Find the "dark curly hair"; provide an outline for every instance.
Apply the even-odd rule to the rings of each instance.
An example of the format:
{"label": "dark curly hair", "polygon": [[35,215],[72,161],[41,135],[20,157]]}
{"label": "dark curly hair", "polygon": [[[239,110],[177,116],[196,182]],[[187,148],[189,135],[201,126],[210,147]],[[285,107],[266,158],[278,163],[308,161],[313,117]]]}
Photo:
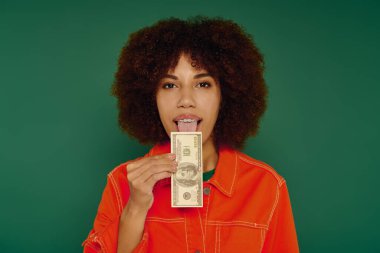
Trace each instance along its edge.
{"label": "dark curly hair", "polygon": [[259,120],[266,108],[267,90],[263,76],[264,66],[263,57],[256,46],[251,36],[245,32],[243,28],[232,21],[218,17],[210,18],[203,16],[196,16],[185,20],[172,17],[160,20],[151,26],[143,28],[131,34],[121,53],[118,64],[118,68],[112,88],[112,93],[118,100],[119,115],[118,119],[121,129],[145,144],[163,143],[169,139],[161,122],[156,103],[156,92],[159,80],[170,70],[174,69],[182,52],[192,58],[192,66],[205,69],[220,83],[222,98],[221,108],[214,129],[214,142],[217,146],[226,145],[240,150],[248,136],[257,134],[259,126]]}

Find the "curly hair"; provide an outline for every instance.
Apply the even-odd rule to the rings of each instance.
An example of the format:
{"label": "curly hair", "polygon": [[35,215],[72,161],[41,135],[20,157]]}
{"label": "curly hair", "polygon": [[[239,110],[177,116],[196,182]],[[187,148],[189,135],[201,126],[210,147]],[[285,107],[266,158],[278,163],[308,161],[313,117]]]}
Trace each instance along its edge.
{"label": "curly hair", "polygon": [[170,70],[174,69],[182,53],[187,54],[191,57],[193,67],[202,68],[210,73],[220,84],[222,97],[221,108],[214,129],[213,136],[215,145],[226,145],[238,149],[242,148],[246,139],[251,135],[256,135],[259,127],[259,120],[267,107],[267,89],[263,75],[264,67],[263,57],[250,35],[245,32],[243,28],[231,20],[227,20],[220,17],[210,18],[203,16],[196,16],[183,20],[173,17],[160,20],[151,26],[143,28],[131,34],[126,44],[122,49],[114,82],[112,86],[112,93],[118,100],[118,121],[121,129],[144,144],[162,143],[170,140],[160,120],[156,102],[156,93],[159,80]]}

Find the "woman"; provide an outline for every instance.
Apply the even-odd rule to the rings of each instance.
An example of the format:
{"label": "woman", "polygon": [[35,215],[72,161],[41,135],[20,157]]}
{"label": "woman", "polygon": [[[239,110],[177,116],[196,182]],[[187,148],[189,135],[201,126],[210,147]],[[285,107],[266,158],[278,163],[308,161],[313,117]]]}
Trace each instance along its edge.
{"label": "woman", "polygon": [[[118,98],[119,120],[121,128],[142,143],[152,143],[156,145],[145,156],[119,165],[108,174],[108,181],[103,194],[93,228],[83,244],[85,252],[125,253],[132,252],[299,252],[292,212],[285,180],[271,166],[239,152],[248,136],[257,134],[259,120],[265,110],[267,92],[263,76],[263,58],[250,36],[234,22],[220,18],[209,18],[199,16],[186,20],[173,18],[167,19],[133,33],[122,51],[112,93]],[[170,176],[177,170],[175,155],[170,153],[170,132],[181,130],[184,119],[193,122],[193,129],[202,132],[203,165],[204,177],[203,208],[171,208]]]}

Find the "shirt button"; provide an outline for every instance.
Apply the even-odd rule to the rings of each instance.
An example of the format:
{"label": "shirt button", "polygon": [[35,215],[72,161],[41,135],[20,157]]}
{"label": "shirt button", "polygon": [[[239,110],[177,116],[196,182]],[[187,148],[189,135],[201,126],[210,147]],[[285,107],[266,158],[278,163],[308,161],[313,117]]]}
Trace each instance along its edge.
{"label": "shirt button", "polygon": [[207,187],[203,189],[203,191],[205,195],[209,195],[210,193],[210,189],[211,188]]}
{"label": "shirt button", "polygon": [[200,250],[196,250],[195,253],[201,253],[201,251]]}

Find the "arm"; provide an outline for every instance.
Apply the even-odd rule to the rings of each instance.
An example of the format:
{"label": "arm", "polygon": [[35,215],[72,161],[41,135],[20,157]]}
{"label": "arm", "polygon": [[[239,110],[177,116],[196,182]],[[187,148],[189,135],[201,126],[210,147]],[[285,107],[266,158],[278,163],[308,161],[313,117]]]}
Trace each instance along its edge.
{"label": "arm", "polygon": [[[156,156],[144,158],[127,165],[127,175],[130,191],[131,192],[129,200],[122,213],[120,220],[118,247],[117,253],[131,253],[141,241],[143,234],[144,226],[147,213],[153,203],[153,188],[157,181],[171,176],[171,175],[176,169],[175,154],[165,154]],[[147,236],[145,233],[145,240]]]}
{"label": "arm", "polygon": [[135,208],[128,203],[121,214],[119,226],[118,247],[117,253],[128,253],[133,251],[142,240],[144,228],[144,225],[147,213],[146,211]]}
{"label": "arm", "polygon": [[269,225],[269,229],[267,233],[262,251],[262,253],[298,253],[299,251],[297,237],[294,222],[288,190],[284,180],[280,185],[278,191],[278,201],[276,205],[271,219]]}
{"label": "arm", "polygon": [[98,207],[97,213],[94,221],[93,228],[90,232],[88,236],[82,245],[84,247],[83,252],[85,253],[116,252],[116,246],[114,246],[117,242],[117,236],[118,222],[120,215],[120,202],[118,199],[118,191],[113,183],[115,180],[110,172],[107,178],[107,183],[103,191],[102,197]]}
{"label": "arm", "polygon": [[122,253],[139,252],[145,248],[148,235],[143,233],[146,216],[148,211],[153,203],[153,195],[152,191],[156,182],[164,178],[170,177],[172,172],[176,171],[176,166],[173,155],[163,155],[146,157],[128,164],[126,169],[128,182],[129,187],[123,188],[127,191],[124,196],[127,196],[128,200],[125,207],[121,207],[120,194],[121,194],[116,182],[111,173],[109,175],[106,187],[103,193],[102,197],[95,220],[93,229],[83,244],[85,253],[101,252],[110,253]]}

